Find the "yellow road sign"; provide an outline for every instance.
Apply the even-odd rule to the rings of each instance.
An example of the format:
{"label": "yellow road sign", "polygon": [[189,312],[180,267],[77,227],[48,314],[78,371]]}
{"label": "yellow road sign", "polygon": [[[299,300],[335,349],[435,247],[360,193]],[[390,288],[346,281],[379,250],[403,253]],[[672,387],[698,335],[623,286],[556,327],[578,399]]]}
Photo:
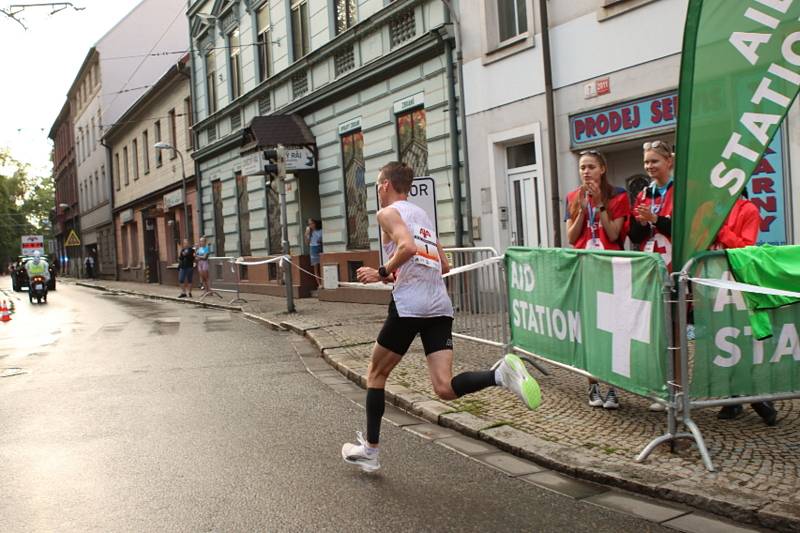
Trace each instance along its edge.
{"label": "yellow road sign", "polygon": [[80,246],[80,240],[77,235],[73,228],[70,232],[67,238],[64,243],[64,247],[69,247]]}

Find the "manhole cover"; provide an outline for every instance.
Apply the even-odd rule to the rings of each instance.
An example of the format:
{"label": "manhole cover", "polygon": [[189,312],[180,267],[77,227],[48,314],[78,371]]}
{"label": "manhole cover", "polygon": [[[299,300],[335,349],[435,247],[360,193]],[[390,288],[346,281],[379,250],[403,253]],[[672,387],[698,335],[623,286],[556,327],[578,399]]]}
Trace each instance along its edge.
{"label": "manhole cover", "polygon": [[24,374],[27,372],[20,368],[5,368],[0,374],[0,378],[10,377],[18,375]]}

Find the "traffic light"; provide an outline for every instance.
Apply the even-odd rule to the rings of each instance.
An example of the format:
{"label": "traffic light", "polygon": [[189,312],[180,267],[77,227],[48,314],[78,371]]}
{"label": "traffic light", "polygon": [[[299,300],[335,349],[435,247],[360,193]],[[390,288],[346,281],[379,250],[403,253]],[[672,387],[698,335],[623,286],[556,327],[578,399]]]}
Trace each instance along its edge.
{"label": "traffic light", "polygon": [[286,171],[285,158],[286,151],[283,145],[278,144],[275,148],[264,149],[263,153],[265,162],[264,167],[265,175],[272,175],[281,179],[285,178]]}
{"label": "traffic light", "polygon": [[270,148],[263,151],[265,161],[264,170],[265,174],[278,175],[278,148]]}

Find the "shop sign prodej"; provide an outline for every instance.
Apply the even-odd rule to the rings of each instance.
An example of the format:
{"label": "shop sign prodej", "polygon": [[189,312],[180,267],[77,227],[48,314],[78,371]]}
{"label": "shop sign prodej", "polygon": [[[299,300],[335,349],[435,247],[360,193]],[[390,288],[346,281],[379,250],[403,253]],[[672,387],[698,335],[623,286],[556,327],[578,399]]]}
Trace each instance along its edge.
{"label": "shop sign prodej", "polygon": [[571,143],[573,148],[579,148],[583,146],[609,140],[615,140],[631,135],[639,135],[646,132],[653,132],[674,127],[677,119],[677,91],[670,92],[572,116],[570,122]]}

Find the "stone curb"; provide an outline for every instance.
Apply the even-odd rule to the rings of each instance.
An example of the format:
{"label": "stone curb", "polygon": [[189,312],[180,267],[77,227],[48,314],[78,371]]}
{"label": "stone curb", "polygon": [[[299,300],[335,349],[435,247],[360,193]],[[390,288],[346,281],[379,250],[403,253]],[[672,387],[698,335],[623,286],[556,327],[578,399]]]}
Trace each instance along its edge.
{"label": "stone curb", "polygon": [[202,302],[198,300],[165,296],[125,289],[117,289],[97,284],[93,284],[81,282],[76,282],[75,285],[102,291],[113,292],[135,296],[172,302],[186,304],[192,304],[201,307],[234,311],[243,312],[242,308],[239,306]]}
{"label": "stone curb", "polygon": [[262,323],[268,327],[274,330],[281,331],[287,331],[287,328],[283,327],[280,323],[275,322],[259,315],[244,311],[242,311],[243,316]]}
{"label": "stone curb", "polygon": [[[491,422],[470,413],[456,411],[450,406],[433,399],[428,396],[399,385],[386,386],[386,398],[392,404],[436,424],[452,429],[468,436],[482,440],[512,454],[558,472],[564,473],[573,477],[653,497],[687,505],[747,524],[772,528],[782,531],[799,531],[800,522],[792,517],[791,513],[779,514],[763,509],[770,501],[766,499],[762,502],[718,498],[703,492],[669,482],[659,483],[650,483],[637,478],[636,464],[631,465],[630,472],[606,472],[594,461],[587,461],[569,447],[543,440],[505,424],[496,426]],[[319,353],[330,365],[350,380],[365,389],[367,378],[330,354],[337,347],[327,346]],[[318,348],[322,342],[316,336],[314,330],[298,328],[297,333],[303,335]]]}
{"label": "stone curb", "polygon": [[[500,449],[555,471],[589,481],[687,505],[744,523],[784,531],[800,531],[800,519],[790,510],[783,512],[769,505],[770,501],[766,498],[761,502],[736,498],[733,492],[730,499],[717,498],[697,489],[674,482],[650,483],[637,479],[636,464],[632,464],[628,472],[607,472],[594,460],[587,460],[568,447],[543,440],[505,424],[498,425],[470,413],[456,411],[452,407],[413,390],[397,385],[386,387],[386,398],[392,404],[434,423],[484,441]],[[346,365],[346,359],[341,360],[333,354],[334,350],[351,345],[330,346],[331,335],[319,326],[305,325],[289,321],[275,322],[264,317],[244,311],[241,307],[207,303],[122,289],[115,289],[96,284],[76,282],[77,285],[97,290],[117,292],[136,296],[240,312],[247,317],[260,322],[275,330],[291,331],[309,340],[319,350],[319,356],[338,372],[362,388],[366,389],[366,377]]]}

